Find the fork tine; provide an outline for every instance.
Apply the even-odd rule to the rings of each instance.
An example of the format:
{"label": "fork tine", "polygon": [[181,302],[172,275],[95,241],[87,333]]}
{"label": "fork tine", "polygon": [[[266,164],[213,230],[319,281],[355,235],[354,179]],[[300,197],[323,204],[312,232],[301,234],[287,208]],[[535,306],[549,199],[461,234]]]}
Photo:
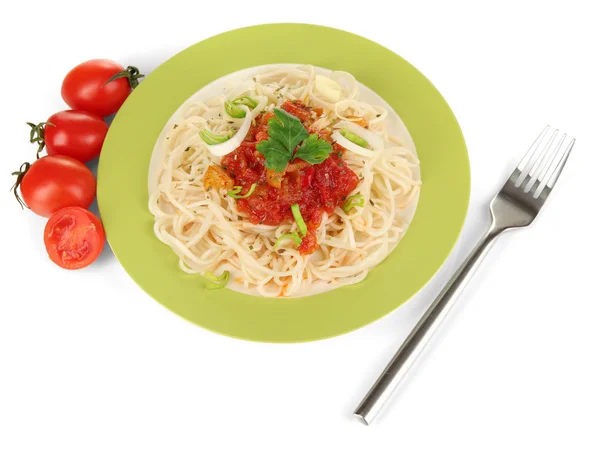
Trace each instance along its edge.
{"label": "fork tine", "polygon": [[[555,184],[559,177],[574,146],[576,140],[573,138],[562,155],[559,162],[551,176],[546,184],[547,188],[553,189]],[[549,167],[548,171],[551,169]]]}
{"label": "fork tine", "polygon": [[529,164],[531,159],[536,152],[540,144],[545,137],[550,127],[551,126],[547,125],[538,136],[532,144],[522,159],[517,166],[517,170],[515,173],[519,174],[516,181],[515,185],[518,187],[522,182],[526,174],[527,174],[525,170]]}
{"label": "fork tine", "polygon": [[[547,160],[548,154],[553,154],[550,149],[557,149],[553,147],[554,141],[560,131],[557,128],[553,133],[548,141],[545,145],[540,153],[535,158],[529,171],[524,183],[524,191],[529,192],[534,185],[539,175],[540,171],[544,164]],[[564,134],[562,138],[558,143],[557,148],[559,148],[563,140],[564,142]]]}
{"label": "fork tine", "polygon": [[536,162],[529,174],[531,180],[528,187],[525,188],[525,192],[530,192],[535,193],[540,185],[549,168],[554,160],[555,157],[561,148],[566,138],[566,132],[560,138],[555,146],[551,147],[552,142],[549,142],[543,154]]}

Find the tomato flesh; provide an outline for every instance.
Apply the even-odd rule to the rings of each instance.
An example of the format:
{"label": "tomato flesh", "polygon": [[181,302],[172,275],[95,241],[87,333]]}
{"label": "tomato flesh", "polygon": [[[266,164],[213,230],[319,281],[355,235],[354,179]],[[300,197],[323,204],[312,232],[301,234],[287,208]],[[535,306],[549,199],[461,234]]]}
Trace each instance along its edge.
{"label": "tomato flesh", "polygon": [[62,268],[74,270],[89,266],[101,254],[105,240],[105,232],[99,219],[89,211],[78,207],[67,207],[56,212],[47,222],[44,233],[44,242],[50,259]]}
{"label": "tomato flesh", "polygon": [[[315,251],[318,245],[313,231],[320,225],[323,212],[331,214],[337,206],[342,206],[347,196],[358,186],[359,178],[346,164],[341,158],[341,154],[334,150],[328,158],[320,164],[308,165],[302,160],[294,160],[289,163],[279,188],[267,184],[267,172],[263,155],[255,149],[257,142],[267,138],[267,119],[273,115],[268,113],[261,118],[257,118],[258,125],[250,131],[246,140],[233,152],[225,156],[221,163],[222,167],[234,180],[234,185],[243,187],[242,193],[246,193],[255,182],[257,185],[252,195],[246,198],[236,200],[238,209],[248,214],[250,221],[255,224],[278,225],[285,221],[293,220],[291,209],[292,204],[299,204],[300,211],[309,229],[299,249],[302,254],[310,254]],[[282,108],[302,120],[306,127],[310,117],[310,110],[298,102],[287,102]]]}
{"label": "tomato flesh", "polygon": [[80,110],[69,110],[56,113],[50,117],[44,131],[44,137],[48,155],[66,155],[84,163],[99,156],[105,138],[108,131],[108,126],[102,118],[96,115]]}

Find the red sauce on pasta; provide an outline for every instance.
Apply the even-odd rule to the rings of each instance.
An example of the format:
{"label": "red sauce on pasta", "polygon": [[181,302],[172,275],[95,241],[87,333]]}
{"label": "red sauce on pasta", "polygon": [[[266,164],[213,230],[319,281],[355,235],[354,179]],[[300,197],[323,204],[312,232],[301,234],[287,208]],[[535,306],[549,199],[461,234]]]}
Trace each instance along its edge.
{"label": "red sauce on pasta", "polygon": [[[253,184],[257,184],[253,193],[249,197],[236,200],[239,211],[247,213],[251,222],[255,224],[278,225],[285,221],[294,221],[290,206],[297,204],[309,230],[298,249],[303,254],[310,254],[316,250],[318,246],[314,232],[321,222],[323,212],[331,214],[337,206],[342,206],[348,195],[358,186],[359,178],[346,164],[341,158],[342,150],[336,146],[328,158],[319,164],[311,165],[300,159],[291,160],[283,173],[274,173],[265,167],[263,155],[255,149],[257,143],[268,138],[267,129],[267,120],[274,114],[266,113],[256,118],[256,126],[251,129],[242,145],[222,159],[221,166],[234,179],[234,185],[243,187],[240,193],[244,194],[248,192]],[[287,101],[281,108],[299,118],[308,130],[315,117],[311,109],[298,102]],[[326,133],[320,134],[321,138],[331,141],[330,137]]]}

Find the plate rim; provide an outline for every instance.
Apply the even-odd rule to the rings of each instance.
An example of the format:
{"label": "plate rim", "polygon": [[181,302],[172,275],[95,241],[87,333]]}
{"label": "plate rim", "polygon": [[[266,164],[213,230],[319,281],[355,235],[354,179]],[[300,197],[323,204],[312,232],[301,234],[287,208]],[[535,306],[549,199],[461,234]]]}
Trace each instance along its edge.
{"label": "plate rim", "polygon": [[[113,146],[118,134],[114,131],[120,123],[127,121],[126,114],[141,97],[141,93],[152,92],[144,87],[148,80],[160,80],[158,76],[175,60],[193,49],[198,49],[210,41],[214,42],[232,34],[247,33],[262,33],[280,30],[284,27],[313,31],[317,30],[338,35],[342,40],[346,37],[350,36],[363,42],[369,43],[367,47],[376,47],[386,51],[411,70],[420,81],[426,84],[434,95],[438,97],[437,102],[447,109],[449,115],[448,120],[458,134],[456,138],[464,156],[464,176],[462,194],[467,197],[460,202],[458,215],[460,219],[454,226],[452,237],[446,244],[446,252],[425,280],[409,294],[403,295],[400,300],[392,305],[390,309],[385,309],[374,317],[365,321],[361,321],[350,327],[333,328],[330,333],[313,333],[309,331],[304,335],[292,337],[277,337],[271,333],[264,335],[259,332],[251,334],[247,332],[238,334],[227,327],[215,327],[208,322],[192,319],[180,310],[174,309],[170,304],[158,299],[152,291],[147,289],[148,284],[140,280],[139,276],[135,270],[130,268],[129,264],[122,261],[123,252],[120,244],[115,247],[113,239],[116,237],[111,220],[107,228],[107,239],[117,259],[123,268],[142,290],[168,309],[194,324],[214,332],[235,338],[263,342],[284,342],[288,343],[314,341],[336,336],[358,329],[386,316],[406,302],[412,299],[437,273],[446,261],[457,242],[466,220],[471,194],[471,178],[469,158],[465,141],[459,124],[450,107],[439,91],[435,87],[421,72],[403,58],[383,46],[358,35],[334,28],[316,25],[279,23],[246,27],[228,31],[201,41],[179,52],[158,66],[130,96],[114,119],[108,134],[100,158],[98,172],[98,203],[101,216],[110,218],[110,181],[105,170],[109,166],[107,156],[111,151],[104,152]],[[399,245],[391,254],[398,253],[400,247],[414,226],[414,221],[411,227]],[[371,86],[367,85],[390,104],[397,111],[393,103]],[[346,288],[340,288],[323,294],[325,297]],[[254,298],[262,300],[282,300],[280,299],[265,299],[248,295],[242,297]],[[379,264],[375,269],[386,266],[389,255],[385,261]],[[421,155],[419,144],[415,138],[418,153]],[[155,241],[165,248],[169,247],[159,242],[155,236]],[[210,81],[198,85],[196,91]],[[416,213],[418,219],[422,199]],[[301,300],[313,297],[292,299],[290,300]],[[143,206],[147,210],[147,199]],[[147,168],[145,172],[147,181]],[[411,128],[407,125],[412,135]],[[151,216],[148,210],[147,215]]]}

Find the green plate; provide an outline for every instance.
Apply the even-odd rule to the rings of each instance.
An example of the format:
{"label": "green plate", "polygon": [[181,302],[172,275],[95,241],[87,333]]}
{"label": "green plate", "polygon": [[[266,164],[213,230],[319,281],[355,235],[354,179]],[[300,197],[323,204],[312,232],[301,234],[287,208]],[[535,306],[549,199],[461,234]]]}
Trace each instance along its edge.
{"label": "green plate", "polygon": [[[203,41],[174,56],[151,73],[129,97],[112,123],[101,154],[98,179],[98,203],[109,242],[120,263],[141,288],[169,309],[192,322],[215,332],[243,339],[272,342],[295,342],[316,340],[341,334],[363,326],[387,314],[409,299],[429,281],[446,259],[459,235],[467,210],[470,188],[469,160],[461,130],[450,108],[437,90],[418,70],[393,52],[367,39],[335,29],[305,24],[272,24],[234,30]],[[373,270],[364,282],[310,297],[289,299],[269,299],[245,295],[229,290],[205,290],[203,278],[186,274],[179,269],[177,256],[153,234],[153,216],[148,212],[148,169],[153,147],[164,125],[185,100],[209,82],[244,68],[273,63],[299,63],[347,71],[386,100],[401,117],[410,131],[420,157],[423,184],[416,215],[405,237],[385,261]]]}

